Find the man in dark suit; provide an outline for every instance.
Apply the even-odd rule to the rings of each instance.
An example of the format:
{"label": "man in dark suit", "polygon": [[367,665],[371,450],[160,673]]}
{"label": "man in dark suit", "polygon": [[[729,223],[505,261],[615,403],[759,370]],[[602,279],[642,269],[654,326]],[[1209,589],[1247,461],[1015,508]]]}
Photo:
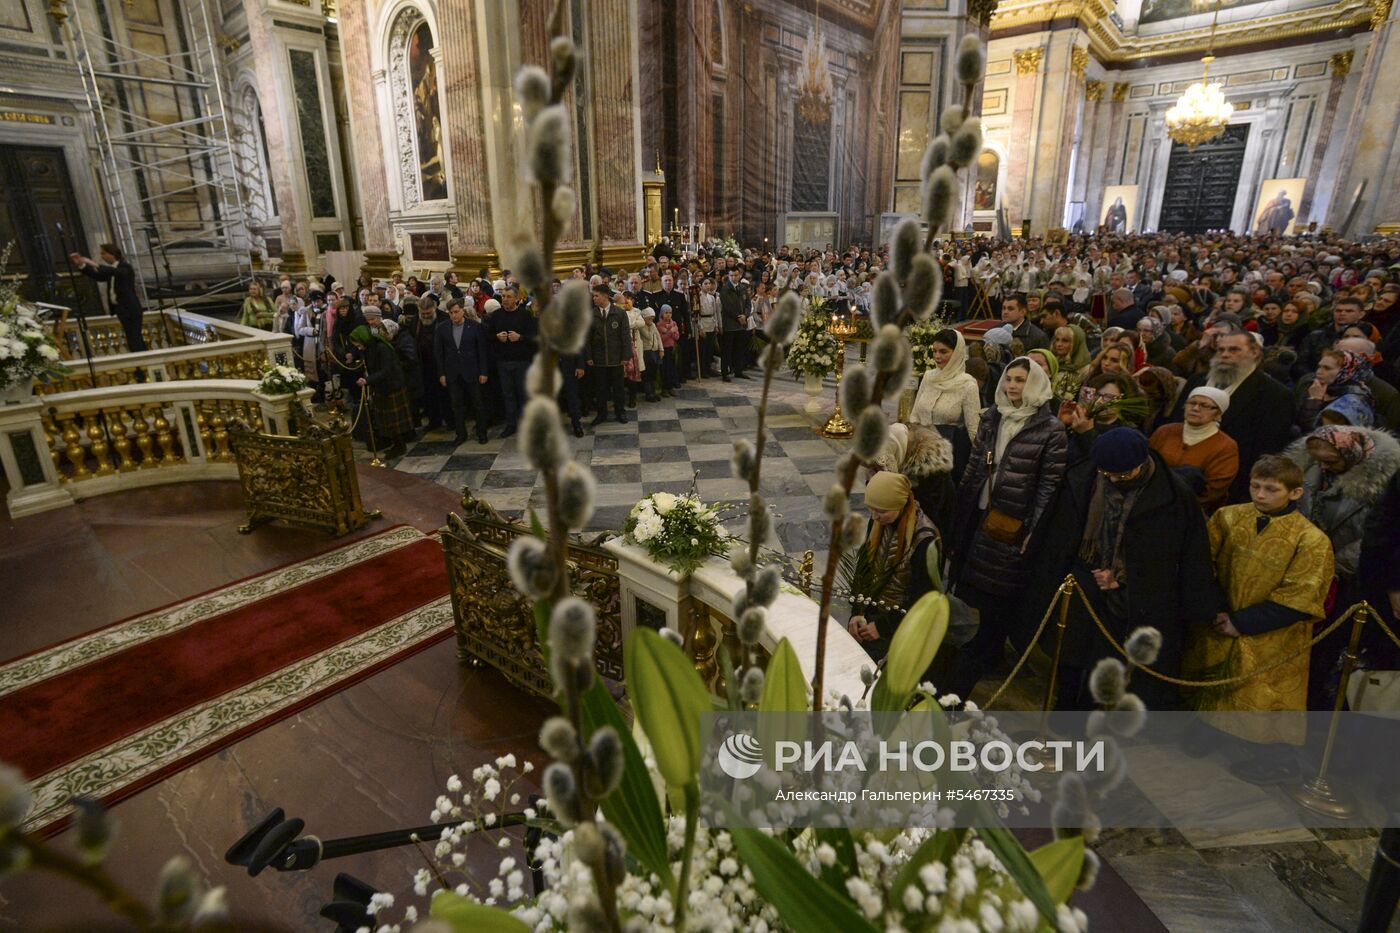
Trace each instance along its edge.
{"label": "man in dark suit", "polygon": [[101,263],[77,253],[71,253],[69,257],[73,264],[86,276],[97,281],[108,282],[108,310],[118,317],[127,339],[128,351],[141,352],[148,349],[142,333],[143,313],[136,287],[135,269],[125,260],[119,247],[110,243],[100,244]]}
{"label": "man in dark suit", "polygon": [[1205,384],[1230,393],[1230,406],[1220,421],[1220,429],[1237,443],[1239,454],[1239,471],[1230,491],[1231,502],[1246,502],[1249,497],[1250,470],[1261,455],[1281,452],[1292,438],[1293,400],[1289,390],[1258,367],[1262,357],[1262,347],[1255,337],[1236,325],[1231,325],[1229,330],[1216,338],[1216,349],[1208,372],[1190,377],[1180,395],[1174,420],[1181,421],[1184,414],[1184,401],[1193,389]]}
{"label": "man in dark suit", "polygon": [[1005,297],[1002,308],[1001,317],[1003,321],[1011,326],[1013,339],[1019,339],[1022,343],[1024,353],[1034,349],[1045,349],[1049,347],[1049,340],[1046,333],[1029,320],[1026,299],[1021,294],[1010,294]]}
{"label": "man in dark suit", "polygon": [[674,277],[669,273],[661,276],[661,290],[652,295],[654,306],[659,309],[662,305],[670,305],[673,312],[673,320],[678,324],[679,334],[677,347],[678,351],[678,376],[680,381],[684,382],[691,377],[691,367],[695,358],[695,344],[691,334],[691,317],[689,303],[684,292],[676,288]]}
{"label": "man in dark suit", "polygon": [[437,325],[434,338],[434,357],[439,375],[439,384],[448,389],[454,420],[456,444],[466,441],[466,408],[469,400],[475,414],[477,442],[484,444],[487,440],[487,419],[480,387],[488,382],[489,361],[486,330],[481,324],[468,316],[459,301],[449,307],[449,319]]}
{"label": "man in dark suit", "polygon": [[721,373],[723,381],[731,382],[731,375],[741,379],[749,379],[744,370],[744,355],[741,342],[748,337],[747,318],[750,303],[748,287],[741,282],[741,271],[737,265],[729,269],[719,288],[722,338],[721,351]]}
{"label": "man in dark suit", "polygon": [[588,369],[595,393],[596,416],[592,424],[595,428],[606,419],[608,401],[611,396],[615,420],[619,423],[627,423],[624,393],[623,364],[632,357],[633,349],[628,314],[612,302],[612,294],[609,285],[601,283],[592,288],[594,312],[586,348]]}

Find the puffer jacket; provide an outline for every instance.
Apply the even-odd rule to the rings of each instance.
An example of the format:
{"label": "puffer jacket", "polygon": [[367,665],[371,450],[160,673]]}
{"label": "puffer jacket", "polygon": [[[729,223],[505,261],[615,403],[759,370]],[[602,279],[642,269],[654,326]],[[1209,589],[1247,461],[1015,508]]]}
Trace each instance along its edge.
{"label": "puffer jacket", "polygon": [[994,405],[983,414],[967,467],[959,487],[954,537],[957,547],[954,558],[955,577],[959,583],[990,593],[1012,595],[1026,585],[1031,549],[1027,545],[1047,511],[1066,473],[1068,444],[1064,425],[1045,408],[1038,412],[1010,442],[996,467],[988,506],[1023,521],[1019,541],[1006,545],[987,536],[981,529],[983,512],[978,508],[981,488],[986,479],[986,459],[994,451],[1001,415]]}
{"label": "puffer jacket", "polygon": [[1375,445],[1371,454],[1362,462],[1334,478],[1326,490],[1321,489],[1323,476],[1321,468],[1306,452],[1306,438],[1300,438],[1287,448],[1283,454],[1304,469],[1304,494],[1299,503],[1299,510],[1327,535],[1333,546],[1336,574],[1343,582],[1350,582],[1358,572],[1367,519],[1372,508],[1383,496],[1391,479],[1400,469],[1400,441],[1387,432],[1370,428],[1364,429]]}

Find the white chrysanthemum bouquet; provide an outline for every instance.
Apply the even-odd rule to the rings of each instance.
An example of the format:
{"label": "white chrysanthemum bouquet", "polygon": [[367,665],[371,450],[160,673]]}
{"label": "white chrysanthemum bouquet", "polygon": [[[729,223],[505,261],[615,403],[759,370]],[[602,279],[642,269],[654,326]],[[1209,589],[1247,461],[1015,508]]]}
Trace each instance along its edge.
{"label": "white chrysanthemum bouquet", "polygon": [[265,370],[259,382],[258,389],[262,394],[271,396],[293,394],[307,387],[308,379],[303,371],[294,367],[272,365]]}
{"label": "white chrysanthemum bouquet", "polygon": [[824,377],[834,372],[839,345],[837,339],[827,330],[829,318],[820,304],[814,303],[812,310],[802,318],[787,354],[788,366],[793,372],[803,376],[810,375]]}
{"label": "white chrysanthemum bouquet", "polygon": [[[30,308],[21,304],[17,294],[8,285],[0,287],[0,389],[10,388],[32,379],[47,381],[65,374],[69,370],[61,363],[58,347]],[[5,267],[13,244],[9,244],[0,256],[0,269]]]}
{"label": "white chrysanthemum bouquet", "polygon": [[691,573],[711,555],[723,555],[728,536],[720,526],[717,511],[694,497],[661,492],[644,498],[633,507],[624,526],[625,541],[642,547],[653,557],[680,573]]}

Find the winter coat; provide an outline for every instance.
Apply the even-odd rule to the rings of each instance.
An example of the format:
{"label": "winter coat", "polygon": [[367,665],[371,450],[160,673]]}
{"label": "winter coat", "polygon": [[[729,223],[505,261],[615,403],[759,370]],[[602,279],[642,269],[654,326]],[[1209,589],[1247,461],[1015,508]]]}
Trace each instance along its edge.
{"label": "winter coat", "polygon": [[[1288,388],[1257,368],[1234,390],[1229,407],[1220,420],[1220,428],[1237,442],[1239,453],[1239,471],[1230,491],[1229,501],[1238,503],[1249,500],[1249,474],[1255,462],[1263,455],[1281,452],[1293,436],[1293,407],[1291,394]],[[1184,404],[1193,389],[1206,384],[1207,374],[1190,377],[1178,398],[1172,421],[1183,421]]]}
{"label": "winter coat", "polygon": [[1361,548],[1369,512],[1382,498],[1391,479],[1400,469],[1400,441],[1385,431],[1364,428],[1376,447],[1367,458],[1345,472],[1332,478],[1330,486],[1322,491],[1322,469],[1306,452],[1306,438],[1301,438],[1288,447],[1284,454],[1304,469],[1304,494],[1299,503],[1299,510],[1327,535],[1333,546],[1337,576],[1345,581],[1355,577],[1359,568]]}
{"label": "winter coat", "polygon": [[[1156,453],[1152,454],[1155,469],[1128,514],[1122,542],[1128,611],[1122,617],[1106,611],[1091,572],[1078,557],[1098,473],[1092,461],[1070,468],[1043,525],[1047,531],[1032,548],[1033,564],[1023,600],[1024,612],[1013,640],[1023,647],[1035,631],[1066,575],[1074,570],[1077,581],[1089,594],[1099,616],[1120,645],[1139,626],[1151,626],[1162,632],[1163,642],[1155,669],[1168,674],[1178,673],[1189,626],[1210,622],[1224,606],[1215,581],[1205,519],[1195,496]],[[1091,669],[1101,657],[1118,656],[1074,596],[1063,645],[1063,659],[1068,666]],[[1041,646],[1053,653],[1055,633],[1052,623],[1041,636]]]}
{"label": "winter coat", "polygon": [[954,457],[952,444],[934,430],[915,425],[896,424],[890,426],[888,438],[875,459],[880,469],[902,473],[908,478],[921,511],[932,523],[943,541],[950,540],[953,532],[953,511],[956,489],[953,473]]}
{"label": "winter coat", "polygon": [[401,328],[395,336],[393,343],[410,397],[417,398],[422,395],[422,385],[416,336],[406,329]]}
{"label": "winter coat", "polygon": [[369,385],[379,394],[384,395],[405,388],[404,375],[396,352],[393,347],[380,338],[376,337],[369,341],[361,352],[366,368],[364,377]]}
{"label": "winter coat", "polygon": [[983,414],[966,471],[959,486],[955,523],[955,576],[958,582],[989,593],[1012,595],[1024,586],[1029,572],[1029,543],[1035,535],[1065,474],[1068,442],[1063,424],[1045,409],[1037,413],[1009,443],[1000,463],[995,464],[994,483],[989,495],[989,506],[1023,522],[1018,543],[1008,545],[994,540],[981,530],[984,514],[977,506],[985,479],[987,454],[994,452],[1001,415],[994,405]]}
{"label": "winter coat", "polygon": [[632,343],[630,323],[627,313],[615,304],[610,304],[605,314],[601,314],[597,308],[593,309],[587,352],[590,366],[619,366],[632,357]]}

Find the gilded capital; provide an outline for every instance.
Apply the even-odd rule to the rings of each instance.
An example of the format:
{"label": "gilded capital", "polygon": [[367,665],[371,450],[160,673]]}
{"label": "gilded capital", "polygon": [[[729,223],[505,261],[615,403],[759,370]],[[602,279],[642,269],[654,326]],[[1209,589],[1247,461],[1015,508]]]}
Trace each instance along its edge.
{"label": "gilded capital", "polygon": [[1113,85],[1112,98],[1113,102],[1118,103],[1124,102],[1127,98],[1128,91],[1130,86],[1128,82],[1118,82]]}
{"label": "gilded capital", "polygon": [[1340,77],[1344,77],[1349,74],[1354,55],[1353,50],[1349,50],[1332,55],[1330,59],[1331,72],[1333,76]]}
{"label": "gilded capital", "polygon": [[1038,73],[1043,57],[1044,51],[1043,47],[1037,47],[1015,51],[1013,55],[1016,70],[1018,74],[1026,75]]}
{"label": "gilded capital", "polygon": [[1071,53],[1070,65],[1072,73],[1082,78],[1085,74],[1089,60],[1089,53],[1087,48],[1079,47],[1075,47]]}
{"label": "gilded capital", "polygon": [[1086,82],[1085,89],[1085,96],[1088,101],[1099,101],[1103,98],[1104,82],[1100,80],[1091,79]]}
{"label": "gilded capital", "polygon": [[68,13],[66,7],[66,0],[49,0],[47,12],[57,26],[62,27],[68,17]]}

